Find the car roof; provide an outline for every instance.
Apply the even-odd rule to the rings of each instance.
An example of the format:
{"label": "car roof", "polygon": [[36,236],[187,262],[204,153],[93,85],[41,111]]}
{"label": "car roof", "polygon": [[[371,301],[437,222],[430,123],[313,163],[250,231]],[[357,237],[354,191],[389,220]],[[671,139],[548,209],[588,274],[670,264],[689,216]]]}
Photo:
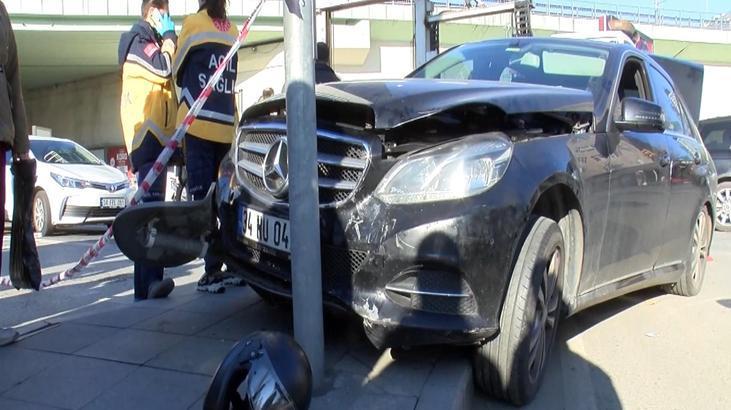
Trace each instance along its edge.
{"label": "car roof", "polygon": [[63,138],[52,137],[42,136],[29,135],[29,140],[32,141],[52,141],[75,142],[69,139]]}
{"label": "car roof", "polygon": [[705,119],[700,121],[698,125],[711,124],[722,123],[731,121],[731,116],[723,116],[721,117],[717,117]]}
{"label": "car roof", "polygon": [[492,39],[466,43],[474,45],[483,44],[504,44],[507,46],[511,45],[530,44],[547,44],[568,45],[581,46],[589,48],[593,48],[615,52],[625,50],[637,50],[636,48],[627,44],[619,44],[600,41],[587,39],[582,39],[555,37],[513,37],[502,39]]}

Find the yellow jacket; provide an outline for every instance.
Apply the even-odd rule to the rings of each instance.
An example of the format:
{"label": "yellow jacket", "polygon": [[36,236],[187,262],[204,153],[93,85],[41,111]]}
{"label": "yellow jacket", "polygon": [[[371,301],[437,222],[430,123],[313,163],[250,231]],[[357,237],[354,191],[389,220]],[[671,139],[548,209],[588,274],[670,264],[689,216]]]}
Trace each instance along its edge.
{"label": "yellow jacket", "polygon": [[161,45],[152,28],[147,22],[139,21],[130,31],[122,35],[119,48],[119,59],[122,69],[121,120],[126,147],[129,153],[138,148],[147,135],[151,135],[164,145],[172,135],[175,129],[175,114],[177,110],[172,81],[172,59],[175,37],[173,33],[165,36],[174,42],[165,42]]}
{"label": "yellow jacket", "polygon": [[[203,90],[216,69],[236,40],[238,33],[236,26],[227,20],[215,20],[209,17],[207,11],[203,10],[198,13],[188,16],[184,21],[178,44],[178,49],[174,59],[173,70],[177,84],[180,88],[179,103],[176,123],[181,124],[188,113],[190,108]],[[220,143],[231,143],[234,136],[237,111],[235,93],[238,56],[234,56],[224,71],[221,80],[213,86],[213,92],[187,133],[202,139]]]}

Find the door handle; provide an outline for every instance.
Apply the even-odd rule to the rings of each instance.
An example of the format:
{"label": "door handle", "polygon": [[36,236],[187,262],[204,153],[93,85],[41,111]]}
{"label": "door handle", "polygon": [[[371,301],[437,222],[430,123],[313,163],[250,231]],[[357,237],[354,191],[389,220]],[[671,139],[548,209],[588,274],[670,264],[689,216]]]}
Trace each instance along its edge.
{"label": "door handle", "polygon": [[694,152],[693,157],[693,161],[695,165],[700,165],[702,161],[701,161],[702,159],[700,153],[696,152]]}
{"label": "door handle", "polygon": [[669,165],[671,161],[670,156],[666,153],[664,153],[661,158],[660,157],[659,164],[663,167],[665,167]]}

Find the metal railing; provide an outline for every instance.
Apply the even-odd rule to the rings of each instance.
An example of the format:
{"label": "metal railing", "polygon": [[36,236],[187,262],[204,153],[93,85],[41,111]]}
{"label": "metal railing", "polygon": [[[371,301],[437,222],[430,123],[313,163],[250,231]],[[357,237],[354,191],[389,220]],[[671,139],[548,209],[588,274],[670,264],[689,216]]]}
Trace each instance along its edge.
{"label": "metal railing", "polygon": [[[614,4],[587,0],[534,0],[533,14],[572,18],[594,19],[607,14],[639,24],[647,24],[667,26],[731,31],[731,14],[721,15],[697,11],[662,9],[644,6],[622,6]],[[107,16],[139,16],[140,0],[3,0],[10,13],[64,15]],[[437,8],[453,8],[478,7],[484,4],[502,3],[509,0],[431,0]],[[176,1],[172,4],[171,10],[176,16],[198,12],[198,0],[185,0],[185,2]],[[250,12],[250,0],[229,0],[229,11],[232,16],[240,16]],[[269,2],[265,15],[283,10],[283,0]],[[412,5],[414,0],[385,0],[384,4],[399,5]]]}
{"label": "metal railing", "polygon": [[556,0],[539,0],[533,2],[535,7],[533,13],[543,15],[573,18],[598,18],[605,15],[610,15],[639,24],[649,24],[653,25],[720,30],[731,30],[731,16],[725,16],[711,13],[683,10],[659,9],[643,6],[622,6],[614,4],[588,1]]}

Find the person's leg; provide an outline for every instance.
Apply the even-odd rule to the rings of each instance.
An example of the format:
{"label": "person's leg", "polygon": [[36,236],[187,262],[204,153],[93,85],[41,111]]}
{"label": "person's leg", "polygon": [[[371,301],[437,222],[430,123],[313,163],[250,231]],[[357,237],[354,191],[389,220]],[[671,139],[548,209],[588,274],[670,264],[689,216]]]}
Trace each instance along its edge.
{"label": "person's leg", "polygon": [[[209,143],[210,149],[213,154],[212,171],[213,169],[212,177],[213,179],[208,184],[216,182],[220,165],[224,157],[230,150],[230,144],[225,144],[213,142]],[[205,266],[205,273],[212,273],[221,272],[223,268],[223,262],[209,250],[204,258]]]}
{"label": "person's leg", "polygon": [[[6,186],[5,182],[6,172],[6,152],[10,149],[4,144],[0,143],[0,210],[2,210],[3,219],[0,226],[0,249],[1,251],[3,242],[5,221],[5,196]],[[0,346],[5,346],[15,342],[19,335],[15,329],[9,328],[0,328]],[[0,267],[2,266],[2,253],[0,250]]]}
{"label": "person's leg", "polygon": [[[0,202],[3,218],[2,223],[0,226],[0,249],[2,249],[4,233],[5,219],[5,212],[6,178],[6,152],[8,151],[8,147],[4,144],[0,143]],[[0,252],[0,268],[2,265],[2,252]]]}
{"label": "person's leg", "polygon": [[[163,297],[170,293],[172,289],[166,290],[171,286],[167,280],[162,290],[156,285],[154,295],[149,295],[151,285],[160,283],[163,279],[164,268],[135,262],[134,267],[134,272],[135,300],[141,300],[150,297]],[[156,140],[151,141],[149,136],[139,148],[130,155],[133,166],[136,170],[138,183],[142,182],[155,163],[156,155],[160,150],[159,145]],[[164,199],[166,181],[162,174],[152,185],[147,194],[142,197],[142,202],[150,202],[163,201]]]}
{"label": "person's leg", "polygon": [[[185,150],[187,174],[187,185],[188,195],[195,200],[204,199],[212,183],[216,181],[218,170],[218,166],[224,154],[220,153],[225,144],[221,144],[201,139],[188,134],[186,138],[186,145]],[[220,275],[223,264],[219,259],[209,253],[205,256],[204,274],[198,282],[197,290],[215,293],[220,293],[224,291],[223,277]]]}

